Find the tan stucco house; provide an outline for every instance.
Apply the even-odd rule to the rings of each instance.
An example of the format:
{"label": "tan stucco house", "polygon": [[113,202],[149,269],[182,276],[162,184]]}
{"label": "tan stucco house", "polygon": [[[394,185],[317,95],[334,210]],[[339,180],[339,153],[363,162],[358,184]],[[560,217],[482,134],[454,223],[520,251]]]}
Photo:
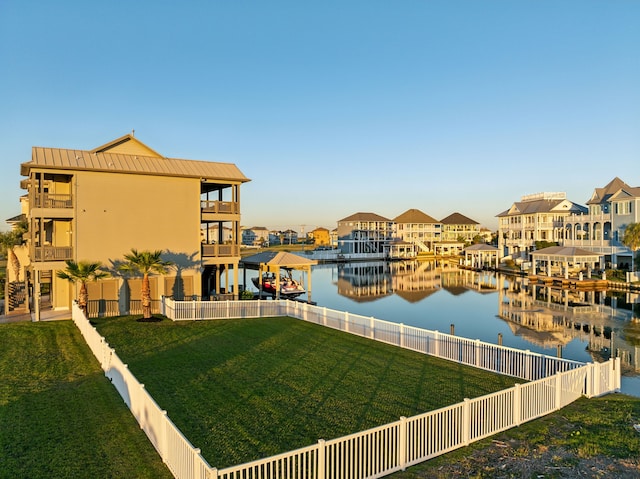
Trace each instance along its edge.
{"label": "tan stucco house", "polygon": [[141,280],[115,274],[117,264],[132,250],[162,250],[163,258],[176,264],[167,275],[151,277],[152,299],[157,300],[164,296],[206,296],[217,293],[238,294],[238,265],[240,258],[240,186],[248,180],[235,164],[170,158],[161,155],[129,134],[91,150],[33,147],[31,161],[21,164],[22,188],[28,191],[21,203],[30,228],[23,253],[25,269],[33,296],[31,309],[48,308],[67,309],[77,296],[73,285],[56,277],[56,272],[65,268],[65,260],[84,261],[99,261],[114,273],[113,277],[90,285],[90,300],[101,300],[102,307],[127,311],[131,302],[139,298]]}

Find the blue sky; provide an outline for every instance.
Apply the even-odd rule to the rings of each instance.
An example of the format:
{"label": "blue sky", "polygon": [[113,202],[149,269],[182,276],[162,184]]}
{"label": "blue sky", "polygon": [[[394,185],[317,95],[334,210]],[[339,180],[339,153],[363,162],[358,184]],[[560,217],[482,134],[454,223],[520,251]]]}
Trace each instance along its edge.
{"label": "blue sky", "polygon": [[19,213],[19,164],[30,160],[32,146],[91,149],[134,130],[137,138],[165,156],[235,163],[251,181],[242,188],[242,225],[285,229],[334,228],[338,220],[361,210],[392,218],[414,207],[440,220],[457,211],[495,230],[496,216],[524,194],[564,190],[572,201],[585,204],[593,190],[618,176],[634,187],[640,184],[640,0],[438,1],[192,1],[60,1],[0,0],[0,228],[7,229],[4,220]]}

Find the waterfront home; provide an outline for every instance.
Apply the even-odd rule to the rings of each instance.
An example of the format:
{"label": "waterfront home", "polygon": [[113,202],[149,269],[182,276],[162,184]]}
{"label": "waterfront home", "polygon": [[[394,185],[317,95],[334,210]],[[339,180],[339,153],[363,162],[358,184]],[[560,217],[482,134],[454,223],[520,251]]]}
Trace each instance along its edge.
{"label": "waterfront home", "polygon": [[588,211],[569,215],[564,218],[564,232],[563,245],[583,248],[604,255],[607,265],[614,268],[633,269],[633,252],[621,243],[624,232],[627,225],[640,222],[640,187],[632,187],[617,177],[601,188],[596,188],[587,203]]}
{"label": "waterfront home", "polygon": [[338,247],[343,254],[365,254],[374,257],[384,258],[388,252],[389,244],[393,238],[393,221],[389,219],[374,213],[364,212],[359,212],[342,219],[338,221]]}
{"label": "waterfront home", "polygon": [[472,243],[476,237],[480,235],[480,224],[474,220],[467,217],[457,212],[455,212],[440,221],[442,225],[442,242],[455,242]]}
{"label": "waterfront home", "polygon": [[410,209],[394,218],[394,236],[399,240],[414,244],[420,252],[433,252],[434,247],[434,243],[441,241],[442,235],[442,223],[425,213],[417,209]]}
{"label": "waterfront home", "polygon": [[[21,200],[23,213],[29,225],[26,243],[21,249],[23,271],[20,278],[9,276],[10,281],[29,279],[27,291],[34,291],[33,309],[37,320],[41,308],[70,309],[72,300],[78,296],[72,284],[57,277],[55,273],[66,268],[66,261],[98,261],[115,272],[115,266],[132,250],[163,250],[163,258],[176,265],[166,276],[150,278],[152,299],[160,299],[162,295],[187,296],[219,292],[221,283],[238,292],[238,265],[240,258],[240,186],[249,180],[235,164],[181,159],[165,157],[134,137],[133,132],[91,150],[33,147],[31,161],[21,164],[22,186],[28,192]],[[115,275],[96,283],[90,283],[90,297],[114,305],[122,311],[128,311],[130,302],[140,299],[141,279]],[[209,234],[207,244],[203,244],[203,230]],[[27,299],[22,306],[30,308]]]}
{"label": "waterfront home", "polygon": [[242,245],[247,246],[262,246],[266,244],[269,240],[270,235],[269,231],[266,227],[260,226],[255,226],[253,227],[243,227],[241,230],[242,241]]}
{"label": "waterfront home", "polygon": [[510,208],[496,216],[499,220],[498,239],[498,247],[502,258],[509,258],[519,261],[528,261],[530,252],[536,250],[536,242],[562,243],[565,234],[564,221],[568,216],[584,214],[588,211],[585,207],[567,199],[565,192],[545,192],[522,196],[520,202],[514,202]]}

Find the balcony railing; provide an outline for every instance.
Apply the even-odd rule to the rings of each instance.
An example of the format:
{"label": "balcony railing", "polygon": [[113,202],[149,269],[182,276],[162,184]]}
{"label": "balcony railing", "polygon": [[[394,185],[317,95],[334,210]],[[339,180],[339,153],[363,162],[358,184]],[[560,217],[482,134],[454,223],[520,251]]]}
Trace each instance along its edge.
{"label": "balcony railing", "polygon": [[41,247],[35,247],[34,257],[34,261],[62,261],[66,260],[73,259],[73,248],[71,247],[39,246]]}
{"label": "balcony railing", "polygon": [[202,244],[202,257],[229,257],[240,256],[240,246],[232,244]]}
{"label": "balcony railing", "polygon": [[39,208],[73,208],[73,199],[71,194],[52,194],[46,193],[44,194],[35,194],[35,203],[34,207]]}
{"label": "balcony railing", "polygon": [[219,201],[217,200],[213,201],[205,200],[201,200],[201,207],[202,213],[232,214],[239,214],[239,205],[237,202]]}

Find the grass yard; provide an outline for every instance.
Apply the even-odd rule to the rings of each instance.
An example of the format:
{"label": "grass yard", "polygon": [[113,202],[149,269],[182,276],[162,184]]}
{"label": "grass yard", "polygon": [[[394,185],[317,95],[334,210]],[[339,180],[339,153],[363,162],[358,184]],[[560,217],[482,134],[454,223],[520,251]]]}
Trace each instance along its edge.
{"label": "grass yard", "polygon": [[134,317],[94,320],[98,329],[149,392],[212,466],[220,468],[310,445],[321,439],[331,439],[445,406],[512,386],[516,379],[488,373],[290,318],[247,319],[193,322],[137,322]]}
{"label": "grass yard", "polygon": [[0,324],[0,478],[173,478],[170,473],[101,369],[72,321]]}

